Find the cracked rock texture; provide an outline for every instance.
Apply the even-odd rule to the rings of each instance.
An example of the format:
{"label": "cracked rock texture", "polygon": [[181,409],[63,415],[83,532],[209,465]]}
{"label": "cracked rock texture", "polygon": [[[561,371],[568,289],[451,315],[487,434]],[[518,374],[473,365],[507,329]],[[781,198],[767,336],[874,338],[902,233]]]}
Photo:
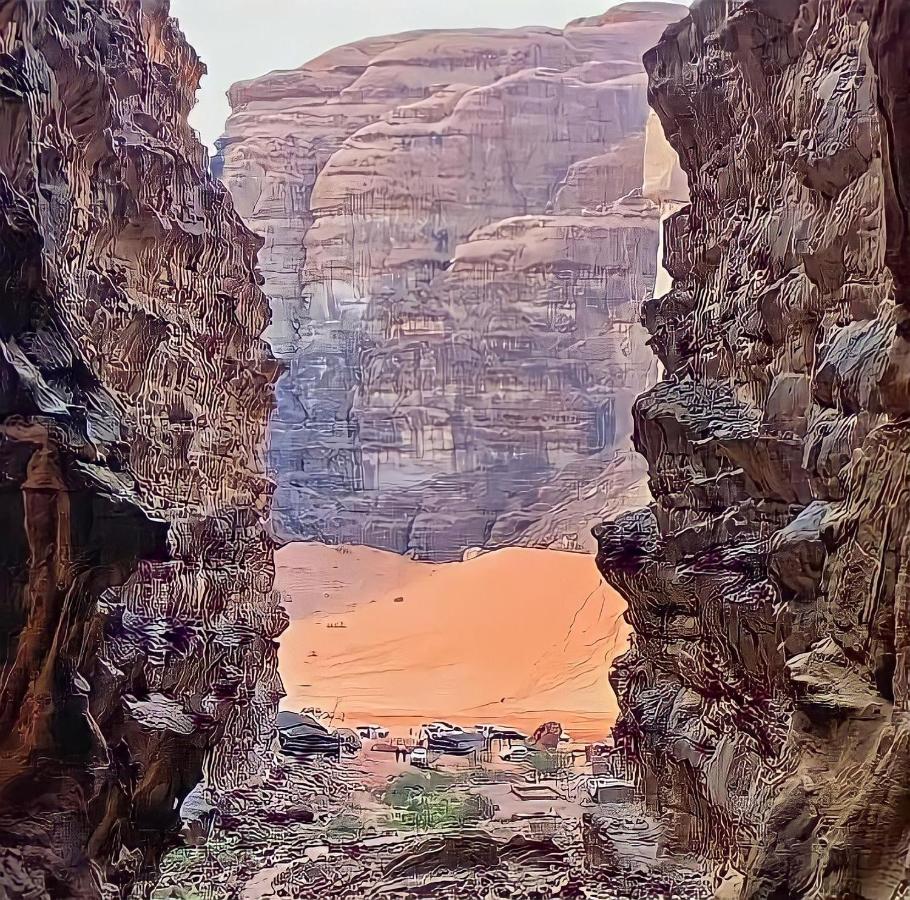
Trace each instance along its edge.
{"label": "cracked rock texture", "polygon": [[747,898],[887,898],[906,895],[910,838],[910,725],[908,715],[907,549],[910,533],[908,288],[910,281],[907,241],[910,182],[907,49],[910,45],[910,8],[897,0],[694,0],[689,18],[670,28],[646,58],[652,104],[688,175],[692,202],[667,221],[665,262],[673,289],[646,305],[645,319],[666,375],[634,405],[635,443],[648,462],[653,504],[597,527],[600,569],[627,599],[635,643],[613,671],[622,713],[617,729],[672,849],[731,862],[724,889]]}
{"label": "cracked rock texture", "polygon": [[[437,560],[459,558],[470,546],[510,544],[579,546],[594,519],[639,501],[642,466],[628,451],[630,398],[656,379],[656,366],[639,328],[640,308],[655,282],[661,192],[644,194],[648,109],[641,55],[685,9],[671,4],[627,3],[559,30],[419,32],[370,39],[335,49],[294,71],[278,72],[233,87],[231,116],[215,164],[247,224],[265,239],[261,261],[274,316],[268,339],[288,364],[272,425],[271,456],[279,481],[272,521],[279,536],[362,543]],[[670,175],[656,178],[669,191]]]}
{"label": "cracked rock texture", "polygon": [[0,849],[0,897],[115,897],[155,863],[179,829],[178,804],[205,773],[210,785],[229,785],[242,778],[280,693],[274,640],[284,623],[272,589],[272,550],[261,526],[271,492],[262,456],[275,367],[260,339],[269,312],[255,268],[259,240],[242,225],[186,120],[203,67],[169,17],[167,0],[42,0],[0,0],[0,433]]}

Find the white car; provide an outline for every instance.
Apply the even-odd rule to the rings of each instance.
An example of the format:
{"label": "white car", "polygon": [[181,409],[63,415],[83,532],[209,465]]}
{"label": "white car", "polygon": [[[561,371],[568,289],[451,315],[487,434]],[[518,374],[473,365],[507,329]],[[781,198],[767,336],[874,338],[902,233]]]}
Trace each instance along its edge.
{"label": "white car", "polygon": [[531,752],[526,745],[520,744],[506,750],[499,755],[502,760],[513,762],[520,762],[527,759]]}
{"label": "white car", "polygon": [[428,755],[427,748],[421,746],[417,746],[412,748],[409,755],[409,760],[410,764],[419,767],[426,767],[428,764]]}

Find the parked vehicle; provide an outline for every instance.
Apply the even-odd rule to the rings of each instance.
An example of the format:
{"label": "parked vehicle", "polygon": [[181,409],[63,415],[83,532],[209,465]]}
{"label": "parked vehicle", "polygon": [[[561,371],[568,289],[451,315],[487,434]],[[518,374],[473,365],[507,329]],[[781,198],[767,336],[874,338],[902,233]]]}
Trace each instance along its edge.
{"label": "parked vehicle", "polygon": [[361,751],[363,746],[361,736],[357,734],[354,730],[346,728],[338,728],[335,733],[339,740],[341,745],[341,751],[350,755],[355,755]]}
{"label": "parked vehicle", "polygon": [[383,739],[389,737],[389,731],[381,726],[372,724],[357,726],[356,731],[361,738],[372,740]]}
{"label": "parked vehicle", "polygon": [[510,748],[500,754],[500,758],[505,761],[516,762],[520,762],[527,759],[531,752],[526,745],[521,744]]}
{"label": "parked vehicle", "polygon": [[443,734],[460,731],[455,725],[442,721],[435,721],[422,726],[422,730],[428,735],[434,735]]}
{"label": "parked vehicle", "polygon": [[418,746],[411,749],[409,756],[409,760],[412,765],[423,768],[428,766],[429,761],[427,748],[420,746]]}
{"label": "parked vehicle", "polygon": [[487,724],[477,724],[473,726],[474,730],[482,734],[486,739],[513,740],[526,740],[527,734],[505,725]]}
{"label": "parked vehicle", "polygon": [[450,731],[427,734],[427,747],[435,752],[459,756],[466,756],[476,751],[483,751],[485,744],[485,739],[483,735],[476,732],[468,732],[457,729]]}
{"label": "parked vehicle", "polygon": [[505,726],[487,723],[482,724],[475,724],[473,727],[474,730],[482,734],[486,737],[495,737],[498,733],[512,731]]}
{"label": "parked vehicle", "polygon": [[341,751],[341,740],[339,736],[331,732],[310,716],[295,713],[288,711],[279,711],[276,721],[276,728],[278,741],[281,751],[288,756],[305,757],[321,755],[339,758]]}

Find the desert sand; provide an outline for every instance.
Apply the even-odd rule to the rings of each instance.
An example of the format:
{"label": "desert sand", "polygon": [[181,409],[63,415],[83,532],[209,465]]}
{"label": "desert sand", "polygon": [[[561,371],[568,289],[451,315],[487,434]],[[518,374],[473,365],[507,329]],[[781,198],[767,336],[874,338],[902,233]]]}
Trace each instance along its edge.
{"label": "desert sand", "polygon": [[514,548],[487,553],[463,563],[428,564],[369,548],[299,544],[286,545],[277,555],[277,589],[284,594],[293,623],[281,639],[280,666],[287,693],[283,708],[316,707],[333,712],[336,726],[378,722],[400,732],[437,718],[466,725],[482,722],[510,724],[528,731],[549,718],[559,720],[574,738],[586,740],[605,737],[618,711],[607,677],[612,659],[627,647],[628,627],[622,618],[625,603],[599,576],[592,558],[586,554]]}

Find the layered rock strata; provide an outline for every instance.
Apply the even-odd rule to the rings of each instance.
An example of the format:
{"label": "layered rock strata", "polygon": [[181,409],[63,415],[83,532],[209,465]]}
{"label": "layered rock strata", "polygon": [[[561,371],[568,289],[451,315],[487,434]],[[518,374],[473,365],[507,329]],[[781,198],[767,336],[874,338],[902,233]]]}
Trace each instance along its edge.
{"label": "layered rock strata", "polygon": [[[640,305],[654,287],[659,205],[642,199],[647,111],[641,53],[684,9],[657,3],[630,3],[558,30],[420,32],[366,40],[330,52],[295,71],[275,73],[231,89],[232,110],[217,165],[248,225],[264,237],[263,270],[274,313],[270,342],[289,362],[272,427],[272,460],[280,480],[272,520],[281,536],[364,543],[434,559],[452,559],[474,545],[578,543],[579,521],[613,507],[640,482],[641,470],[625,450],[631,425],[624,413],[630,397],[648,384],[654,367],[637,330]],[[555,496],[588,499],[551,516]]]}
{"label": "layered rock strata", "polygon": [[117,896],[157,860],[179,827],[178,806],[206,770],[211,784],[230,784],[240,778],[280,696],[274,640],[284,623],[272,591],[272,550],[261,526],[270,494],[262,453],[274,374],[260,335],[268,321],[255,267],[259,240],[241,224],[224,189],[208,174],[205,153],[185,121],[204,68],[168,16],[167,2],[3,0],[0,9],[0,262],[4,297],[0,317],[0,558],[0,684],[0,894],[12,898]]}
{"label": "layered rock strata", "polygon": [[743,897],[897,897],[908,888],[906,854],[910,842],[905,571],[908,479],[907,208],[907,68],[900,56],[910,44],[910,17],[904,5],[890,0],[748,0],[736,3],[696,0],[687,19],[668,30],[646,58],[652,103],[688,175],[692,201],[667,222],[665,264],[674,281],[672,290],[646,305],[645,318],[666,377],[635,404],[635,444],[648,461],[652,505],[597,527],[600,569],[627,599],[635,643],[613,672],[622,711],[616,734],[664,827],[668,847],[733,862]]}

